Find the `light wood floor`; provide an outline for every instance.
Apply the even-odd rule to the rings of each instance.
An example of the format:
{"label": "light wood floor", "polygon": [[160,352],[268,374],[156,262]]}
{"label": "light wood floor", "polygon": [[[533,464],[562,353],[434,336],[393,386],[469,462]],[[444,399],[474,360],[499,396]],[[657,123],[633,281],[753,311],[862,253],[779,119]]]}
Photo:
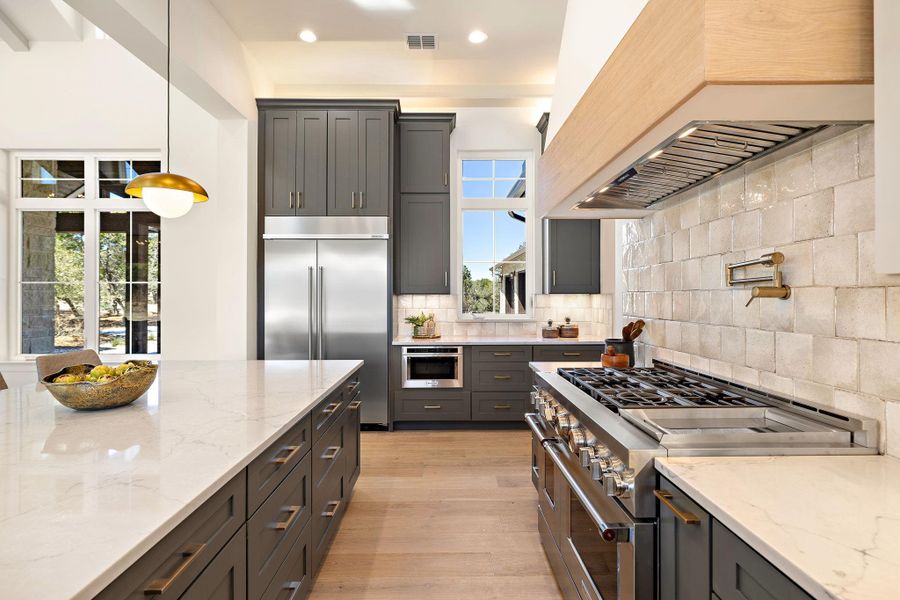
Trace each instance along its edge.
{"label": "light wood floor", "polygon": [[530,479],[530,434],[526,431],[362,432],[362,470],[351,503],[313,589],[311,599],[423,600],[496,599],[560,600],[560,595],[541,547],[537,529],[536,494]]}

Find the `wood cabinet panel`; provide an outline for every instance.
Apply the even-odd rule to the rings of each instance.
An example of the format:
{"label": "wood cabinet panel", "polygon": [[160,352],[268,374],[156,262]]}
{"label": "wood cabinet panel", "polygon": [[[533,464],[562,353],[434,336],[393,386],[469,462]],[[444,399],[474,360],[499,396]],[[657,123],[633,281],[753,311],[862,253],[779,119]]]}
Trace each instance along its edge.
{"label": "wood cabinet panel", "polygon": [[476,362],[527,362],[531,360],[532,356],[532,348],[529,346],[515,345],[517,346],[472,346],[472,359]]}
{"label": "wood cabinet panel", "polygon": [[472,392],[472,421],[522,421],[530,405],[530,392]]}
{"label": "wood cabinet panel", "polygon": [[360,188],[359,183],[359,111],[347,111],[328,111],[328,204],[327,211],[329,215],[345,216],[358,214]]}
{"label": "wood cabinet panel", "polygon": [[282,436],[247,467],[247,484],[248,514],[252,515],[266,499],[292,470],[308,453],[311,446],[310,417],[307,415]]}
{"label": "wood cabinet panel", "polygon": [[325,215],[327,211],[327,111],[297,111],[296,185],[294,202],[295,214],[305,216],[318,216]]}
{"label": "wood cabinet panel", "polygon": [[449,194],[402,194],[400,198],[399,214],[398,293],[407,294],[450,294],[450,198]]}
{"label": "wood cabinet panel", "polygon": [[261,597],[261,600],[302,600],[308,596],[312,587],[312,569],[311,560],[312,554],[310,541],[311,526],[307,524],[296,540],[284,561],[278,570],[269,586]]}
{"label": "wood cabinet panel", "polygon": [[533,349],[533,361],[540,361],[551,362],[558,361],[572,362],[589,361],[600,361],[604,350],[604,345],[600,344],[594,345],[559,344],[557,345],[535,346]]}
{"label": "wood cabinet panel", "polygon": [[246,600],[247,596],[246,551],[246,528],[242,527],[189,587],[180,600]]}
{"label": "wood cabinet panel", "polygon": [[394,148],[392,141],[393,121],[393,113],[386,111],[359,111],[359,195],[357,204],[358,210],[356,214],[375,216],[388,216],[391,202],[391,158]]}
{"label": "wood cabinet panel", "polygon": [[405,390],[394,392],[394,421],[434,421],[457,420],[471,420],[471,400],[469,392],[461,391],[437,390]]}
{"label": "wood cabinet panel", "polygon": [[568,219],[552,219],[545,222],[545,251],[546,255],[545,286],[546,293],[598,294],[601,290],[600,272],[601,258],[600,235],[600,220]]}
{"label": "wood cabinet panel", "polygon": [[475,362],[472,366],[472,391],[489,392],[493,391],[502,392],[529,391],[531,387],[532,373],[527,363],[523,362],[495,363],[481,363]]}
{"label": "wood cabinet panel", "polygon": [[429,122],[400,122],[400,193],[449,193],[449,155],[450,121],[445,120]]}
{"label": "wood cabinet panel", "polygon": [[334,392],[321,404],[314,410],[311,416],[312,439],[314,443],[327,431],[331,424],[337,421],[344,409],[347,402],[343,389],[339,389]]}
{"label": "wood cabinet panel", "polygon": [[274,110],[266,112],[264,121],[265,135],[265,166],[264,170],[265,208],[265,215],[295,215],[294,194],[296,190],[297,140],[297,110]]}
{"label": "wood cabinet panel", "polygon": [[[711,592],[711,564],[710,555],[711,533],[711,519],[708,513],[664,477],[660,477],[658,488],[665,500],[658,500],[658,512],[659,600],[679,600],[685,598],[708,598]],[[693,516],[697,522],[685,522]]]}

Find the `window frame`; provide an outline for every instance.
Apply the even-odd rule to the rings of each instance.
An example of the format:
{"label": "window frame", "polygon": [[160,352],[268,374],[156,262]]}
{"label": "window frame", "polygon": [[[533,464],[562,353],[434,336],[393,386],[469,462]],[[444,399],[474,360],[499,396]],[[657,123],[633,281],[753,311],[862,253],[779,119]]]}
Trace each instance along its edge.
{"label": "window frame", "polygon": [[[10,181],[9,225],[11,232],[7,253],[9,257],[8,318],[9,343],[8,354],[13,360],[32,360],[39,355],[22,353],[22,306],[23,212],[84,212],[84,332],[85,348],[99,349],[99,251],[100,213],[110,211],[149,212],[140,198],[99,198],[99,162],[111,160],[157,160],[165,170],[164,159],[158,151],[23,151],[9,153],[9,171]],[[25,198],[21,196],[21,164],[23,160],[48,160],[52,159],[81,160],[85,161],[85,177],[84,198]],[[109,357],[110,362],[138,359],[161,360],[163,354],[120,354],[104,353],[101,357]],[[160,287],[164,281],[160,272]]]}
{"label": "window frame", "polygon": [[[535,155],[533,151],[465,151],[461,150],[456,153],[455,175],[456,203],[454,219],[456,224],[455,255],[456,264],[454,274],[457,290],[456,312],[458,321],[489,322],[529,322],[534,320],[533,306],[536,278],[538,276],[536,255],[539,250],[536,244],[535,209],[534,195],[535,187]],[[526,257],[525,264],[525,312],[518,314],[503,313],[477,314],[463,312],[463,299],[462,280],[464,264],[464,224],[463,213],[468,210],[499,211],[519,210],[526,211],[525,236]],[[463,160],[524,160],[526,165],[525,172],[525,196],[521,198],[484,198],[468,199],[463,197]]]}

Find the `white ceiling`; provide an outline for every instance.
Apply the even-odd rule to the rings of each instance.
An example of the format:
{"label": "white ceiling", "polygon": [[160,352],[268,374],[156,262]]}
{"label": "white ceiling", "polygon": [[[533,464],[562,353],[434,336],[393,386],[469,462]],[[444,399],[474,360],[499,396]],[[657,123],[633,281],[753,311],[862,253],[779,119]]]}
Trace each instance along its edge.
{"label": "white ceiling", "polygon": [[[7,27],[18,33],[29,44],[33,42],[60,41],[80,41],[82,37],[82,17],[61,0],[0,0],[0,20],[6,23]],[[3,41],[9,42],[6,36],[0,36]]]}
{"label": "white ceiling", "polygon": [[[552,95],[567,0],[267,0],[261,3],[244,0],[209,0],[226,19],[266,77],[272,82],[275,96],[298,96],[401,97],[407,105],[519,105],[539,102]],[[407,51],[404,38],[406,33],[436,33],[439,39],[437,51]],[[467,37],[472,29],[483,29],[490,38],[480,45],[469,44]],[[310,44],[297,40],[298,31],[306,28],[314,30],[320,41]]]}

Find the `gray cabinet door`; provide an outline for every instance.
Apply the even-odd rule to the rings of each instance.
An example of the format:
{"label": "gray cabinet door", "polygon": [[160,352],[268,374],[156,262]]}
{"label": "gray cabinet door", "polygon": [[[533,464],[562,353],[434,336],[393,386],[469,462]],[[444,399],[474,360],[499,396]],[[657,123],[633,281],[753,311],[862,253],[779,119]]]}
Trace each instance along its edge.
{"label": "gray cabinet door", "polygon": [[327,215],[359,215],[359,142],[358,111],[328,111],[328,200]]}
{"label": "gray cabinet door", "polygon": [[292,110],[273,110],[265,112],[265,169],[264,173],[265,183],[265,215],[295,215],[295,207],[297,148],[297,112]]}
{"label": "gray cabinet door", "polygon": [[600,220],[576,220],[550,219],[545,227],[548,260],[545,266],[545,289],[547,293],[600,293]]}
{"label": "gray cabinet door", "polygon": [[658,510],[659,519],[658,532],[659,564],[659,600],[678,600],[690,598],[709,598],[711,593],[710,547],[711,537],[711,521],[709,515],[669,481],[660,476]]}
{"label": "gray cabinet door", "polygon": [[230,541],[192,584],[179,600],[246,600],[247,596],[246,553],[245,527],[242,527]]}
{"label": "gray cabinet door", "polygon": [[449,193],[449,149],[450,123],[446,121],[436,121],[434,122],[405,122],[400,124],[400,153],[401,157],[400,174],[400,193]]}
{"label": "gray cabinet door", "polygon": [[359,209],[356,214],[376,216],[389,216],[391,193],[390,180],[391,176],[392,132],[393,113],[389,111],[359,111],[359,193],[357,205]]}
{"label": "gray cabinet door", "polygon": [[327,111],[298,111],[296,119],[297,126],[296,175],[296,186],[294,202],[296,214],[306,216],[322,216],[326,214],[327,198]]}
{"label": "gray cabinet door", "polygon": [[402,194],[400,198],[399,269],[398,293],[409,294],[450,294],[450,198],[448,194]]}

